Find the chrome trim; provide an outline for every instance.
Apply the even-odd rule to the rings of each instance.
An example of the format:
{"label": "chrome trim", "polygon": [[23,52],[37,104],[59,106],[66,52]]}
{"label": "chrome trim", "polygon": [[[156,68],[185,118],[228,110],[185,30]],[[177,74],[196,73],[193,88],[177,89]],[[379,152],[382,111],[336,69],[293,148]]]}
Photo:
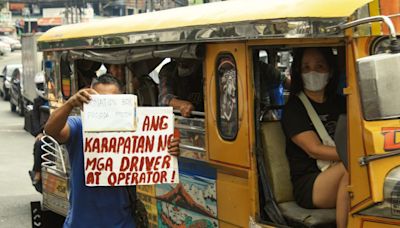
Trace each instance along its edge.
{"label": "chrome trim", "polygon": [[368,23],[382,21],[388,26],[390,33],[391,39],[394,40],[392,39],[396,40],[396,31],[394,25],[392,21],[389,17],[385,16],[372,16],[374,17],[363,18],[353,21],[343,24],[338,25],[339,29],[342,30],[343,30],[360,25]]}
{"label": "chrome trim", "polygon": [[206,150],[202,148],[193,146],[180,144],[179,147],[182,149],[190,150],[195,152],[199,152],[203,153],[207,151]]}
{"label": "chrome trim", "polygon": [[175,124],[175,128],[191,131],[192,132],[201,133],[205,134],[205,129],[203,128],[191,126],[189,126],[181,124]]}
{"label": "chrome trim", "polygon": [[336,25],[345,23],[347,18],[298,18],[296,19],[279,19],[260,21],[251,21],[213,25],[206,25],[171,29],[148,32],[121,34],[115,34],[103,36],[61,40],[52,42],[38,42],[39,51],[54,49],[54,50],[77,49],[112,48],[131,46],[141,46],[167,44],[194,43],[226,41],[249,40],[265,39],[284,38],[316,38],[339,37],[344,37],[343,33],[339,31],[333,31],[327,27],[333,28]]}

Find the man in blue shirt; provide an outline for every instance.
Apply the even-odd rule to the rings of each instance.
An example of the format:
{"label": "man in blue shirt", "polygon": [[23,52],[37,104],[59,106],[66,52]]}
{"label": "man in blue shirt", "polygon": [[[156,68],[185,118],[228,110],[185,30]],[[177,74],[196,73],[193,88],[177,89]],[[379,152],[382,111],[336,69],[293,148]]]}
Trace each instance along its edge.
{"label": "man in blue shirt", "polygon": [[[59,142],[67,145],[71,167],[70,182],[70,209],[64,224],[64,228],[85,228],[89,227],[94,228],[131,228],[136,226],[132,214],[127,188],[125,187],[89,187],[85,186],[84,169],[83,148],[82,125],[80,117],[69,117],[70,112],[76,107],[82,107],[84,103],[89,103],[91,99],[92,94],[121,94],[121,86],[117,79],[108,74],[101,76],[92,83],[92,87],[81,90],[73,96],[62,106],[54,111],[51,115],[45,127],[45,133],[53,137]],[[170,154],[177,156],[179,153],[179,140],[175,139],[171,143],[169,147]]]}

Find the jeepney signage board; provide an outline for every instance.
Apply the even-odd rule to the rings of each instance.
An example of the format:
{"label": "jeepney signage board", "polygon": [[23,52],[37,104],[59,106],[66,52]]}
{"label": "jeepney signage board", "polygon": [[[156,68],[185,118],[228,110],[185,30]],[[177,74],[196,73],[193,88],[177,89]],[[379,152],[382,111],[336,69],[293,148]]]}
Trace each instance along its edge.
{"label": "jeepney signage board", "polygon": [[[172,107],[137,107],[136,110],[137,117],[135,121],[137,125],[136,131],[102,131],[86,131],[86,123],[88,116],[83,117],[83,146],[84,156],[85,184],[88,186],[116,186],[139,185],[146,185],[168,183],[179,183],[178,166],[178,162],[176,158],[168,154],[168,145],[173,137],[174,125],[174,119]],[[92,102],[84,106],[84,110],[87,110],[87,106]]]}

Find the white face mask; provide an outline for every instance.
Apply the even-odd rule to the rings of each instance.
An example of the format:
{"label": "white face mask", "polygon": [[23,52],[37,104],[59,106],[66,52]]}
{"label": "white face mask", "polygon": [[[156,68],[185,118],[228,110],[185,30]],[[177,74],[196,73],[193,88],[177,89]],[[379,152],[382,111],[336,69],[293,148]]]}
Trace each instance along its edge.
{"label": "white face mask", "polygon": [[310,72],[302,74],[303,84],[304,84],[304,88],[310,91],[319,91],[323,90],[328,83],[329,79],[329,73],[321,73],[313,71]]}

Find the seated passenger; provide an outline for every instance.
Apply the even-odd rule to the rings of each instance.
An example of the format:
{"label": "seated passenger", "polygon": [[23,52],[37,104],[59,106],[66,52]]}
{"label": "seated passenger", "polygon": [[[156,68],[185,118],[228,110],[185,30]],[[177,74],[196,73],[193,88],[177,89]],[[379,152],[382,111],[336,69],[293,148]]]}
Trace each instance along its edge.
{"label": "seated passenger", "polygon": [[197,111],[204,112],[203,95],[203,79],[201,62],[197,60],[189,59],[180,60],[175,60],[163,66],[159,74],[160,81],[159,88],[159,105],[164,106],[172,106],[176,109],[179,109],[183,117],[189,117],[192,111]]}
{"label": "seated passenger", "polygon": [[[291,76],[291,92],[289,100],[283,111],[282,123],[285,134],[287,138],[286,143],[286,151],[290,167],[291,179],[293,184],[295,201],[301,206],[305,208],[336,208],[336,217],[337,227],[346,227],[349,202],[349,198],[347,190],[348,180],[348,174],[339,157],[335,145],[329,145],[321,140],[303,104],[298,95],[303,92],[306,96],[315,110],[330,137],[334,135],[337,121],[340,114],[345,113],[345,101],[335,93],[338,83],[338,77],[336,60],[330,48],[303,48],[295,51],[293,61]],[[318,161],[336,161],[327,166],[322,167]]]}

